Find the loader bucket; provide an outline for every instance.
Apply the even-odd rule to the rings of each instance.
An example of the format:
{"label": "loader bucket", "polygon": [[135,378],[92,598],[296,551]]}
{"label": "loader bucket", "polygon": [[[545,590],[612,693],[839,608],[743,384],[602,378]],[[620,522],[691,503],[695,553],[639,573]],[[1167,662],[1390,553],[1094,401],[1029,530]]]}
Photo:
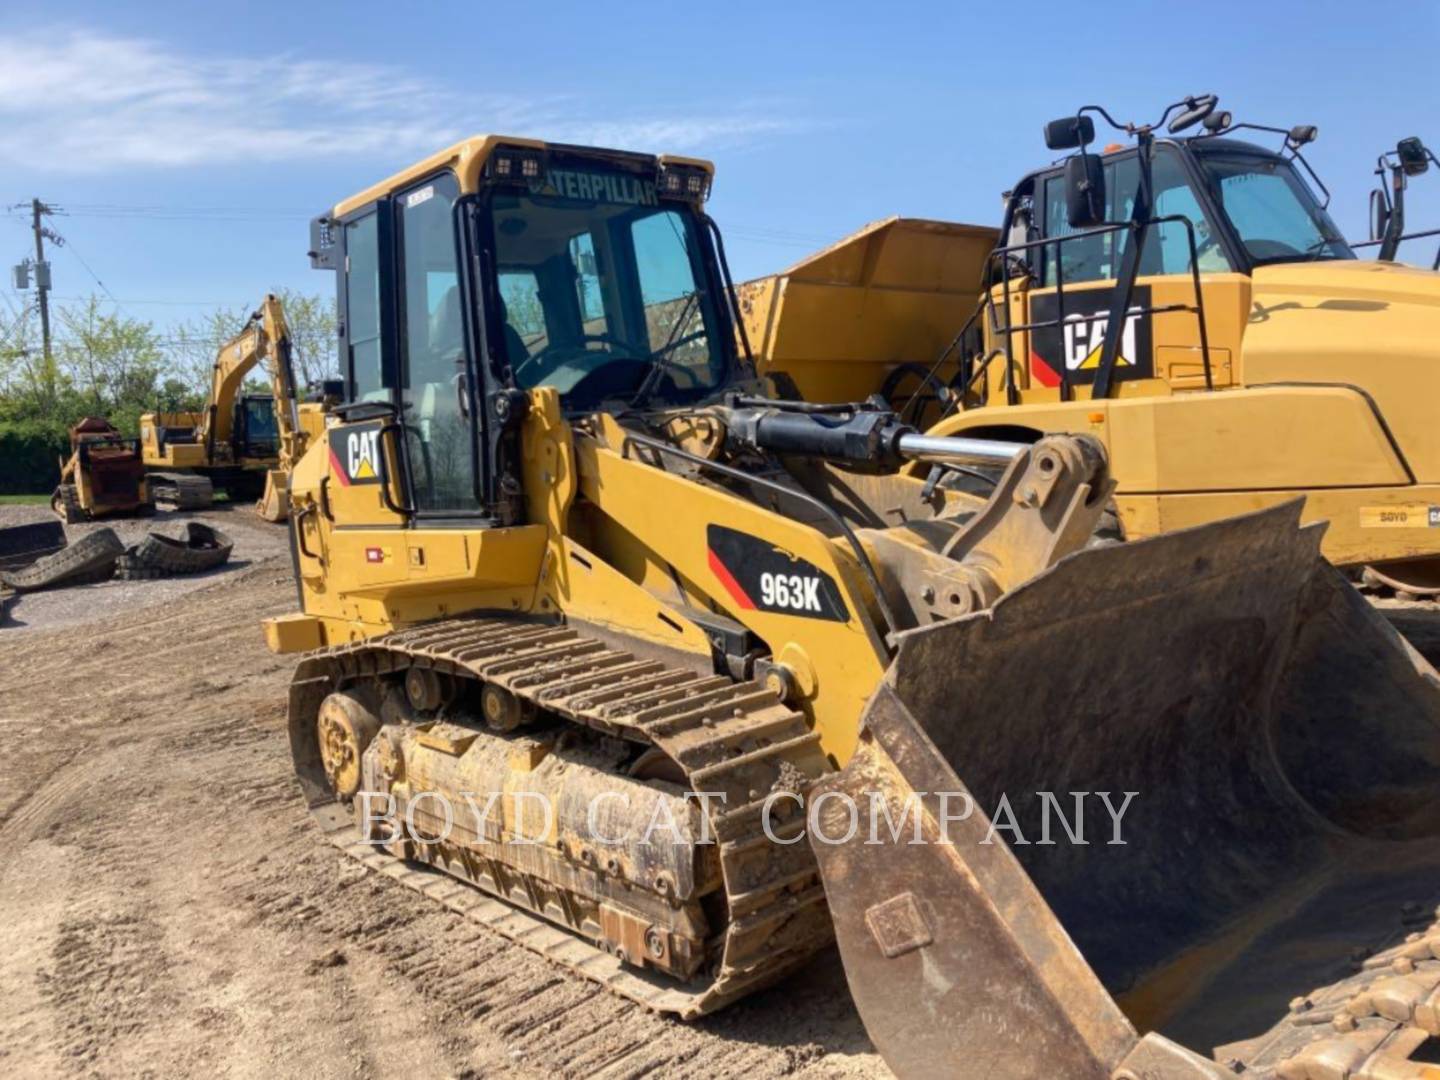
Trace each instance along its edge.
{"label": "loader bucket", "polygon": [[[1291,997],[1352,971],[1356,950],[1385,944],[1403,930],[1402,911],[1440,896],[1440,679],[1318,554],[1322,526],[1301,527],[1296,503],[1154,539],[1079,552],[974,615],[903,633],[895,660],[867,708],[860,748],[844,770],[818,786],[811,832],[853,995],[872,1038],[897,1075],[1105,1077],[1124,1062],[1136,1077],[1222,1075],[1166,1039],[1201,1052],[1259,1034],[1286,1015]],[[839,799],[823,799],[829,791],[863,805],[878,795],[901,825],[906,799],[916,796],[921,833],[863,826],[847,839]]]}

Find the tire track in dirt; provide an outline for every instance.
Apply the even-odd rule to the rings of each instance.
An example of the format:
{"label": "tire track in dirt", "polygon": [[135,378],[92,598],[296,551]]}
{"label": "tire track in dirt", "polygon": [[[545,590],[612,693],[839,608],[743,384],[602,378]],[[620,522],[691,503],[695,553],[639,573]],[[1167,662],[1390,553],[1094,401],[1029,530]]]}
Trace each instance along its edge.
{"label": "tire track in dirt", "polygon": [[265,653],[257,620],[293,608],[293,588],[275,566],[260,564],[157,609],[129,611],[57,632],[34,629],[0,643],[0,666],[26,675],[4,706],[28,749],[0,761],[0,783],[43,783],[0,823],[0,874],[22,874],[43,845],[60,845],[76,868],[33,967],[0,975],[25,981],[27,1012],[0,1027],[24,1061],[63,1061],[74,1072],[119,1075],[210,1072],[247,1075],[236,1053],[259,1055],[253,1071],[342,1077],[395,1074],[484,1076],[880,1075],[832,957],[804,977],[691,1026],[651,1014],[358,866],[330,847],[310,822],[292,777],[285,733],[285,695],[292,661]]}
{"label": "tire track in dirt", "polygon": [[81,764],[75,760],[77,754],[72,754],[40,788],[20,802],[0,823],[0,866],[4,863],[8,855],[21,847],[47,825],[70,797],[84,786],[89,778]]}

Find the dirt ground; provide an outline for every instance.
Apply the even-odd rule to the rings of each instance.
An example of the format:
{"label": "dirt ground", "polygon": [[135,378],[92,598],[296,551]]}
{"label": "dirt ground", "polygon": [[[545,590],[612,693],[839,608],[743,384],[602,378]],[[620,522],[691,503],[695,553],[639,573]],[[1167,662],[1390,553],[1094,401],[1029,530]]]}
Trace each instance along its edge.
{"label": "dirt ground", "polygon": [[[296,605],[283,532],[238,509],[201,515],[236,539],[232,565],[205,578],[96,585],[21,597],[0,638],[0,1070],[15,1076],[434,1077],[642,1076],[863,1077],[888,1075],[864,1035],[833,953],[782,985],[702,1022],[687,1025],[652,1015],[349,861],[320,838],[292,781],[284,725],[285,692],[293,661],[266,652],[258,621]],[[0,506],[0,527],[45,516],[43,509]],[[143,521],[116,524],[128,542],[151,525]]]}
{"label": "dirt ground", "polygon": [[[786,982],[701,1023],[685,1024],[651,1015],[343,858],[312,827],[293,784],[284,732],[284,699],[292,661],[265,651],[258,621],[295,606],[283,531],[238,509],[202,515],[237,541],[232,565],[197,579],[96,585],[21,598],[0,638],[0,1036],[0,1069],[20,1076],[428,1077],[635,1076],[864,1077],[888,1075],[864,1034],[833,952]],[[1440,658],[1440,607],[1385,601],[1379,606],[1431,659]],[[0,527],[43,515],[43,510],[0,506]],[[118,527],[129,540],[150,524],[130,521]]]}

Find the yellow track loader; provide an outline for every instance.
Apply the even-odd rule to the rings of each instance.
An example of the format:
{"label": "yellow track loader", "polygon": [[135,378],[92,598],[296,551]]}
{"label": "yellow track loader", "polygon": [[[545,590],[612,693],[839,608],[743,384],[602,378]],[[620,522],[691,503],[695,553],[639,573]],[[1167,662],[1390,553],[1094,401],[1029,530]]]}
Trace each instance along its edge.
{"label": "yellow track loader", "polygon": [[[1279,1057],[1337,1039],[1419,1076],[1440,973],[1421,930],[1440,896],[1440,689],[1436,676],[1319,556],[1323,525],[1300,526],[1298,503],[1119,546],[1092,539],[1113,487],[1102,442],[1085,433],[1018,442],[923,434],[878,405],[777,401],[754,377],[716,224],[703,212],[713,176],[709,163],[490,136],[463,141],[340,203],[312,223],[311,261],[338,274],[347,398],[292,471],[290,527],[300,610],[265,622],[273,650],[301,653],[288,698],[292,758],[313,817],[333,843],[360,862],[648,1008],[694,1018],[792,975],[838,936],[855,997],[875,1041],[899,1074],[1148,1078],[1331,1075],[1283,1070]],[[943,463],[998,469],[996,488],[984,500],[904,474],[901,466]],[[1400,948],[1356,974],[1356,948]]]}
{"label": "yellow track loader", "polygon": [[[299,405],[290,356],[290,337],[280,299],[270,293],[239,334],[220,348],[213,370],[212,387],[205,409],[198,413],[148,413],[141,416],[140,427],[144,459],[157,500],[174,504],[178,509],[196,509],[211,505],[217,485],[234,498],[258,498],[256,509],[267,521],[283,521],[288,500],[285,495],[289,472],[309,438],[324,428],[320,408]],[[263,360],[272,383],[272,394],[243,394],[245,378]]]}
{"label": "yellow track loader", "polygon": [[[1396,585],[1417,593],[1440,593],[1440,431],[1432,406],[1440,392],[1435,330],[1440,329],[1440,274],[1393,263],[1358,260],[1329,217],[1302,150],[1316,135],[1307,124],[1288,129],[1238,122],[1208,94],[1175,103],[1155,124],[1116,122],[1121,142],[1089,149],[1109,115],[1092,106],[1048,126],[1047,144],[1072,156],[1023,177],[1008,194],[994,249],[980,258],[964,226],[900,221],[872,227],[780,275],[749,285],[747,322],[763,371],[792,374],[799,394],[818,401],[883,392],[912,420],[941,434],[1029,441],[1045,433],[1086,432],[1106,445],[1117,486],[1116,511],[1127,538],[1150,536],[1305,497],[1305,519],[1329,521],[1323,551],[1337,566],[1374,566]],[[954,282],[968,273],[971,298],[960,302]]]}

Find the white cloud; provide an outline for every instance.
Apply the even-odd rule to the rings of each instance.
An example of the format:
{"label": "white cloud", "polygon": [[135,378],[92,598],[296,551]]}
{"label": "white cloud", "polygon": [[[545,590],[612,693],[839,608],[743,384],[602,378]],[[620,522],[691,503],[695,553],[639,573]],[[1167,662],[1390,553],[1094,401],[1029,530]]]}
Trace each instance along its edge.
{"label": "white cloud", "polygon": [[151,40],[52,30],[41,34],[0,37],[0,161],[68,172],[108,171],[119,168],[317,161],[334,156],[395,158],[399,154],[422,154],[478,130],[651,151],[694,152],[719,148],[794,129],[795,125],[762,108],[654,116],[587,116],[574,100],[558,96],[535,98],[455,92],[396,67],[278,57],[190,56]]}

